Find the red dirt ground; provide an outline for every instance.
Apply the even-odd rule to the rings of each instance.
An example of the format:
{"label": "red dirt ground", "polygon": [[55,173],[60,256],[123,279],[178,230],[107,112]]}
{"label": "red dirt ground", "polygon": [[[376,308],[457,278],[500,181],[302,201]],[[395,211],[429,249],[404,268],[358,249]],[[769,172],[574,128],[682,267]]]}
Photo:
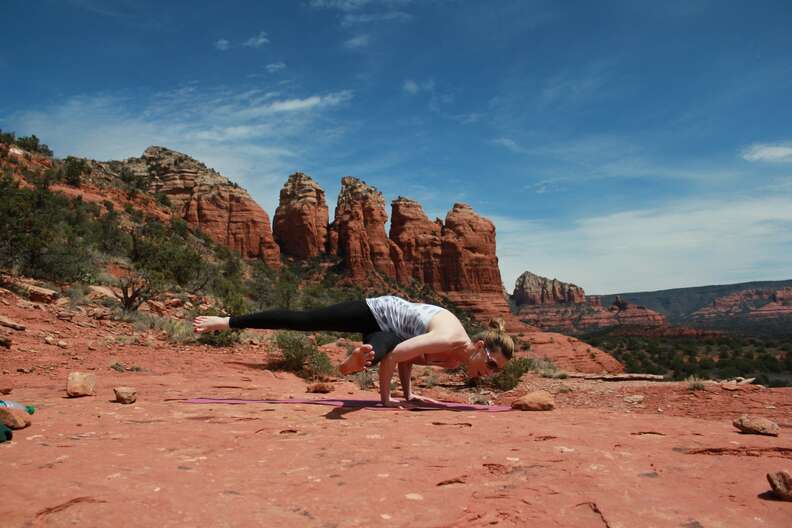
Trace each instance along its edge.
{"label": "red dirt ground", "polygon": [[[313,405],[191,405],[177,400],[199,396],[248,399],[324,397],[305,393],[306,382],[292,375],[266,370],[267,344],[247,344],[228,349],[170,344],[157,333],[135,331],[131,324],[74,317],[71,323],[55,317],[63,307],[30,303],[4,291],[0,314],[27,326],[26,331],[1,330],[14,341],[10,349],[0,348],[0,384],[14,388],[6,398],[37,405],[32,426],[15,432],[14,441],[0,444],[0,472],[5,478],[0,493],[0,527],[71,526],[341,527],[406,526],[419,528],[503,526],[610,527],[792,527],[792,503],[770,499],[765,473],[792,469],[792,389],[764,389],[750,385],[731,392],[714,383],[694,392],[685,383],[607,382],[527,376],[516,390],[489,398],[505,403],[538,387],[554,393],[557,409],[549,412],[353,411]],[[739,434],[730,422],[744,412],[776,420],[782,428],[778,438]],[[97,374],[97,396],[71,399],[64,396],[67,374],[77,369]],[[428,394],[466,402],[471,394],[455,387],[459,381],[440,374]],[[327,397],[376,399],[375,389],[365,391],[343,379]],[[138,389],[138,401],[131,405],[114,404],[112,388],[123,384]],[[144,370],[118,372],[108,367],[117,362]],[[44,343],[47,335],[66,342],[66,348]],[[624,402],[627,395],[644,395],[641,404]]]}

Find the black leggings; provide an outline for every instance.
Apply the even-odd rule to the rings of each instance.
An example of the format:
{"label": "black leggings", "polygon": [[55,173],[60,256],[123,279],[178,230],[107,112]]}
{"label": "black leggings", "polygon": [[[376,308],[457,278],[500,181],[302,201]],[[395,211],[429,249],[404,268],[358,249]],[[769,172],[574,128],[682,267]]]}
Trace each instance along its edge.
{"label": "black leggings", "polygon": [[230,317],[229,326],[236,329],[247,328],[307,331],[330,331],[360,333],[364,336],[364,343],[372,345],[375,353],[373,364],[377,363],[402,340],[394,333],[381,331],[372,313],[365,301],[349,301],[321,308],[301,311],[285,310],[272,310]]}

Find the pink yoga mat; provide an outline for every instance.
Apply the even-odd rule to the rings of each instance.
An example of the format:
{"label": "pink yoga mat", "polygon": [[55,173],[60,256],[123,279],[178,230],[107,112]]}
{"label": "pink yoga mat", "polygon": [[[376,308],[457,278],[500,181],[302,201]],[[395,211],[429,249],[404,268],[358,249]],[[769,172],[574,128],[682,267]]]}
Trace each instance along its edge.
{"label": "pink yoga mat", "polygon": [[[213,398],[194,398],[186,400],[182,403],[203,404],[249,404],[253,403],[276,404],[311,404],[345,408],[379,410],[400,410],[396,408],[383,407],[378,400],[330,399],[315,399],[256,400]],[[491,405],[464,404],[449,402],[442,402],[437,404],[410,404],[409,408],[404,410],[426,411],[435,410],[500,412],[510,411],[511,407],[503,405]]]}

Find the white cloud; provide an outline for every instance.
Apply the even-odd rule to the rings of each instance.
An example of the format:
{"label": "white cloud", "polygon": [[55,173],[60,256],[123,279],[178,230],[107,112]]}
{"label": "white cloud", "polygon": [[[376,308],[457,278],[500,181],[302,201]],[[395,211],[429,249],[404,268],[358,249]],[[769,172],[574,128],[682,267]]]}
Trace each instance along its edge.
{"label": "white cloud", "polygon": [[743,150],[742,158],[748,161],[775,162],[792,162],[792,143],[778,144],[754,144]]}
{"label": "white cloud", "polygon": [[413,0],[311,0],[309,6],[316,8],[335,9],[346,12],[352,11],[356,11],[368,6],[377,7],[389,7],[409,4]]}
{"label": "white cloud", "polygon": [[410,94],[417,94],[420,90],[420,88],[416,82],[408,79],[404,81],[403,86],[403,90]]}
{"label": "white cloud", "polygon": [[[35,133],[45,139],[58,156],[75,155],[101,160],[122,159],[138,156],[150,145],[160,145],[183,152],[220,171],[223,175],[245,187],[271,216],[274,212],[280,188],[288,175],[300,168],[300,161],[315,155],[315,151],[338,140],[343,130],[329,111],[353,99],[352,91],[288,97],[276,92],[256,89],[240,90],[189,86],[153,95],[145,100],[131,100],[121,96],[93,95],[70,97],[51,106],[4,116],[3,120],[21,135]],[[306,141],[308,134],[314,139]]]}
{"label": "white cloud", "polygon": [[759,196],[736,200],[687,200],[670,203],[660,208],[625,211],[580,219],[570,226],[558,226],[545,222],[490,216],[496,226],[499,259],[504,282],[510,292],[519,274],[528,270],[543,276],[554,277],[583,286],[589,294],[601,294],[740,282],[754,280],[792,278],[792,194],[769,197]]}
{"label": "white cloud", "polygon": [[351,49],[356,49],[363,48],[368,46],[370,42],[370,35],[358,35],[344,42],[344,47]]}
{"label": "white cloud", "polygon": [[220,39],[216,41],[214,45],[216,49],[223,51],[228,50],[230,47],[230,43],[228,40],[224,39]]}
{"label": "white cloud", "polygon": [[491,140],[492,143],[498,145],[502,146],[515,153],[523,153],[527,150],[512,139],[507,137],[500,137],[495,139]]}
{"label": "white cloud", "polygon": [[413,15],[399,11],[389,11],[391,12],[362,14],[345,14],[342,18],[341,25],[345,27],[361,24],[395,21],[406,21],[411,19]]}
{"label": "white cloud", "polygon": [[267,37],[267,33],[262,30],[259,34],[248,39],[244,44],[244,46],[249,47],[258,48],[270,42]]}
{"label": "white cloud", "polygon": [[279,62],[275,63],[271,63],[266,65],[266,70],[270,73],[275,73],[282,70],[286,68],[286,64],[283,62]]}
{"label": "white cloud", "polygon": [[[403,82],[402,89],[407,93],[413,95],[417,94],[421,92],[426,92],[434,94],[435,88],[435,84],[434,80],[429,80],[421,82],[417,82],[411,79],[408,79]],[[447,96],[441,96],[445,98],[453,96],[446,95]]]}

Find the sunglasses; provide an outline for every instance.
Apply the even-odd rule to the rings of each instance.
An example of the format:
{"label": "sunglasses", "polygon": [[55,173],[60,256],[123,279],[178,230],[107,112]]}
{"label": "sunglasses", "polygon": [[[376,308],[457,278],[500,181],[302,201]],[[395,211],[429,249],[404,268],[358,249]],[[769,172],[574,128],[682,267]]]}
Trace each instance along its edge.
{"label": "sunglasses", "polygon": [[491,353],[486,346],[484,348],[484,352],[486,360],[485,363],[488,369],[496,373],[501,368],[498,364],[494,359]]}

